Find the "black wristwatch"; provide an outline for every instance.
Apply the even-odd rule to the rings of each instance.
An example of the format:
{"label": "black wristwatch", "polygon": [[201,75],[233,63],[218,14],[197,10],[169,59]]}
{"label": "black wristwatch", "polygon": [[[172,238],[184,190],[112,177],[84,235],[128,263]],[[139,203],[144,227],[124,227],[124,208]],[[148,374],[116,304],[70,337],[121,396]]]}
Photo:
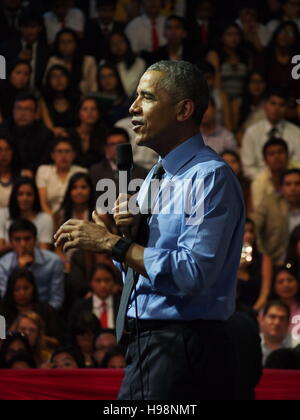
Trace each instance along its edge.
{"label": "black wristwatch", "polygon": [[123,237],[115,244],[112,250],[112,258],[118,262],[123,263],[125,259],[126,254],[128,250],[133,243],[133,241],[127,238]]}

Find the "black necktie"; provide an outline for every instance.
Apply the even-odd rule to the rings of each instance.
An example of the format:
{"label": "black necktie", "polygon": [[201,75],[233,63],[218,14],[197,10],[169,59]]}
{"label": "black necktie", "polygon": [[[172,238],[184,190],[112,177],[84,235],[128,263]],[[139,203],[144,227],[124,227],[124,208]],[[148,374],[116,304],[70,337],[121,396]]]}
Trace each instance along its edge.
{"label": "black necktie", "polygon": [[271,129],[270,129],[268,133],[268,138],[269,140],[275,138],[277,138],[279,136],[279,132],[277,128],[275,127]]}
{"label": "black necktie", "polygon": [[[123,335],[125,324],[126,317],[131,295],[134,289],[135,282],[137,281],[139,274],[129,267],[127,271],[126,277],[121,297],[119,309],[116,322],[116,335],[118,343],[121,341]],[[141,222],[139,231],[137,235],[137,243],[146,246],[148,241],[149,235],[149,229],[148,222],[151,215],[151,182],[150,182],[147,194],[148,204],[148,214],[143,215]],[[151,180],[161,180],[165,172],[161,160],[156,166],[152,176]]]}

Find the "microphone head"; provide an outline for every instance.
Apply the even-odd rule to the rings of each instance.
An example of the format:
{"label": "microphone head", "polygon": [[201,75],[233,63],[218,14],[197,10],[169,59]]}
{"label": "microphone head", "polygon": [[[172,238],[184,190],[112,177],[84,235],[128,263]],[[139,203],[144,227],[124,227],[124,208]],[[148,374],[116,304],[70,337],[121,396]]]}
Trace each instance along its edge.
{"label": "microphone head", "polygon": [[121,171],[128,171],[132,168],[133,164],[133,157],[132,148],[131,144],[127,143],[126,144],[122,144],[118,145],[116,150],[117,156],[117,166],[120,172]]}

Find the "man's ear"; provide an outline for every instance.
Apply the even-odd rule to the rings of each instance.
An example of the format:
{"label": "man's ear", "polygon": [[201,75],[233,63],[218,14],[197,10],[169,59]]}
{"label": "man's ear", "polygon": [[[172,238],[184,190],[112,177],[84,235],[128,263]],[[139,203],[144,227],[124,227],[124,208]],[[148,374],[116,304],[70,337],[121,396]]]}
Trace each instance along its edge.
{"label": "man's ear", "polygon": [[191,118],[194,113],[195,109],[195,105],[193,101],[189,99],[187,99],[180,101],[177,105],[177,121],[179,122],[183,122]]}

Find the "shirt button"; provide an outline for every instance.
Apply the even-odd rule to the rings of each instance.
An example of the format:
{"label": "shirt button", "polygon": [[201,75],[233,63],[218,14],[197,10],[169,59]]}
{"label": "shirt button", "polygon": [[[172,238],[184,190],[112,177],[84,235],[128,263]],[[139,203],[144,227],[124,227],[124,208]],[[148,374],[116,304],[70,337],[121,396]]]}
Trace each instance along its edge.
{"label": "shirt button", "polygon": [[132,305],[130,305],[129,304],[128,309],[131,309],[132,307]]}

